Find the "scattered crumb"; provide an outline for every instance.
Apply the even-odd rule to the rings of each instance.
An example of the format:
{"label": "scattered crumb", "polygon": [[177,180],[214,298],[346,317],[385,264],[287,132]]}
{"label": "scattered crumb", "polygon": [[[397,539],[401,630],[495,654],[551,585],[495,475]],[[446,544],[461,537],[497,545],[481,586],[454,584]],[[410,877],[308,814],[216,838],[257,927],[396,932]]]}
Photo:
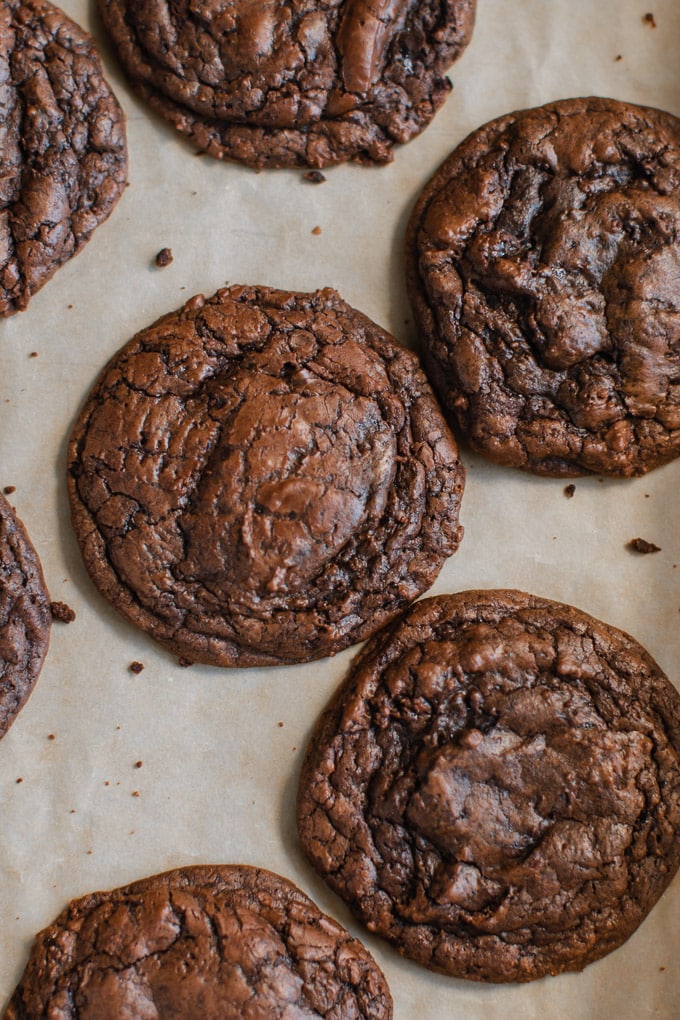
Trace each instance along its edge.
{"label": "scattered crumb", "polygon": [[48,740],[53,741],[56,739],[56,735],[54,733],[50,733],[47,738]]}
{"label": "scattered crumb", "polygon": [[318,225],[311,230],[312,235],[319,236],[322,232],[322,228]]}
{"label": "scattered crumb", "polygon": [[5,495],[9,495],[15,492],[16,490],[16,486],[12,485],[6,485],[3,490]]}
{"label": "scattered crumb", "polygon": [[92,855],[93,851],[90,849],[85,852],[86,855]]}
{"label": "scattered crumb", "polygon": [[292,752],[296,752],[297,751],[297,747],[295,746],[293,747],[292,748]]}
{"label": "scattered crumb", "polygon": [[279,721],[277,725],[278,725],[279,728],[283,728],[284,724],[283,721]]}
{"label": "scattered crumb", "polygon": [[69,813],[75,814],[78,811],[75,809],[70,809]]}
{"label": "scattered crumb", "polygon": [[660,972],[662,972],[666,970],[666,967],[664,966],[660,966],[659,969]]}
{"label": "scattered crumb", "polygon": [[67,305],[67,309],[70,310],[72,310],[74,306],[71,302],[70,304]]}
{"label": "scattered crumb", "polygon": [[104,785],[107,787],[110,785],[110,781],[106,780],[108,781],[104,781]]}
{"label": "scattered crumb", "polygon": [[189,667],[193,665],[192,661],[182,656],[178,660],[178,664],[183,668]]}
{"label": "scattered crumb", "polygon": [[133,673],[138,675],[143,671],[144,667],[143,663],[136,660],[130,663],[129,670]]}
{"label": "scattered crumb", "polygon": [[168,267],[172,263],[174,258],[172,250],[168,247],[164,247],[159,251],[155,257],[155,265],[160,268]]}
{"label": "scattered crumb", "polygon": [[642,22],[646,24],[653,28],[657,27],[653,13],[649,12],[642,17]]}
{"label": "scattered crumb", "polygon": [[138,769],[142,767],[143,765],[143,761],[141,760],[137,760],[139,761],[135,762],[135,766],[134,767]]}
{"label": "scattered crumb", "polygon": [[50,603],[50,608],[52,619],[65,624],[73,622],[76,618],[76,614],[74,610],[64,602],[58,601],[54,601]]}
{"label": "scattered crumb", "polygon": [[136,790],[132,792],[131,796],[135,798],[139,798],[140,796],[140,795],[139,791]]}
{"label": "scattered crumb", "polygon": [[644,498],[650,498],[650,494],[649,493],[645,493],[644,496]]}
{"label": "scattered crumb", "polygon": [[324,183],[327,179],[321,171],[317,170],[308,170],[303,176],[306,181],[316,184]]}
{"label": "scattered crumb", "polygon": [[18,777],[16,780],[16,784],[20,784],[23,783],[23,777]]}
{"label": "scattered crumb", "polygon": [[29,354],[29,358],[37,358],[39,355],[37,351],[34,351]]}
{"label": "scattered crumb", "polygon": [[566,497],[571,499],[574,495],[576,490],[576,486],[572,483],[564,487],[564,494]]}
{"label": "scattered crumb", "polygon": [[623,58],[621,54],[618,54],[614,59],[615,62],[618,62],[622,60]]}
{"label": "scattered crumb", "polygon": [[661,548],[653,543],[639,537],[630,540],[625,547],[639,553],[646,554],[661,551]]}

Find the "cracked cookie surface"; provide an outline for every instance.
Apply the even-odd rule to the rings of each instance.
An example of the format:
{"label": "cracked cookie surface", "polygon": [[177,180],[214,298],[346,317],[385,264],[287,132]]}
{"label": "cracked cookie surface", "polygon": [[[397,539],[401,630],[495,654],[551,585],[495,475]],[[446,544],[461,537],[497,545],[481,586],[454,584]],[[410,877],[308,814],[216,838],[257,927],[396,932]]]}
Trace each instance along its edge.
{"label": "cracked cookie surface", "polygon": [[269,871],[242,866],[195,866],[168,872],[110,892],[96,893],[72,902],[52,924],[38,935],[25,972],[5,1014],[5,1020],[33,1020],[48,1015],[67,1020],[121,1020],[122,1016],[142,1020],[194,1020],[198,1015],[204,1020],[392,1020],[392,1003],[385,979],[367,950],[342,927],[323,913],[293,884]]}
{"label": "cracked cookie surface", "polygon": [[204,151],[256,167],[325,166],[350,159],[379,163],[390,161],[393,143],[405,143],[426,126],[452,88],[443,73],[466,46],[472,30],[475,0],[301,0],[253,2],[249,0],[99,0],[100,11],[132,84],[151,106]]}
{"label": "cracked cookie surface", "polygon": [[495,982],[522,981],[581,968],[618,947],[639,925],[673,877],[680,860],[680,696],[648,654],[631,637],[573,608],[513,590],[467,592],[421,600],[368,644],[316,728],[303,766],[298,797],[298,827],[303,848],[314,867],[372,931],[387,937],[405,955],[450,975]]}
{"label": "cracked cookie surface", "polygon": [[457,517],[465,478],[455,443],[415,356],[331,290],[302,295],[264,288],[231,287],[208,300],[199,296],[136,336],[107,366],[76,424],[69,449],[69,487],[73,520],[87,567],[95,583],[118,610],[172,650],[190,660],[232,666],[298,662],[329,655],[367,636],[428,588],[463,536]]}
{"label": "cracked cookie surface", "polygon": [[126,184],[127,157],[123,114],[107,84],[91,37],[56,7],[44,0],[5,0],[0,9],[0,103],[3,112],[0,136],[0,315],[8,316],[26,307],[32,295],[51,277],[58,267],[80,251],[98,225],[107,218]]}
{"label": "cracked cookie surface", "polygon": [[4,736],[27,699],[38,677],[48,648],[51,620],[48,595],[39,560],[23,526],[4,497],[0,494],[0,737]]}
{"label": "cracked cookie surface", "polygon": [[472,134],[448,158],[425,187],[412,214],[407,234],[407,285],[421,336],[427,370],[441,399],[474,449],[498,462],[547,475],[603,474],[624,477],[642,474],[678,456],[680,444],[680,121],[668,113],[605,99],[568,100],[502,117]]}

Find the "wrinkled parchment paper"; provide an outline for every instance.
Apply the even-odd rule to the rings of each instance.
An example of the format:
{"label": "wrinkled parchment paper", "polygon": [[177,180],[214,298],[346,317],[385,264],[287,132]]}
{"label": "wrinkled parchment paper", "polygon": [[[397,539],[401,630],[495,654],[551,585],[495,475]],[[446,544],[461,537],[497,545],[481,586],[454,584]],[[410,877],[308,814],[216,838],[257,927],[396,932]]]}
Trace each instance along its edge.
{"label": "wrinkled parchment paper", "polygon": [[[388,977],[398,1020],[458,1017],[473,1020],[680,1017],[680,876],[628,944],[584,972],[515,987],[484,986],[430,974],[363,931],[302,859],[295,836],[294,797],[302,755],[312,724],[349,667],[354,651],[301,667],[238,671],[204,667],[185,668],[111,611],[87,578],[69,522],[64,480],[65,441],[74,417],[101,367],[132,334],[197,292],[210,294],[227,281],[305,290],[330,285],[409,346],[415,341],[401,273],[403,228],[416,192],[454,146],[475,127],[504,112],[570,96],[596,94],[665,108],[680,116],[680,4],[673,0],[480,0],[473,43],[451,72],[456,89],[430,127],[383,168],[344,166],[327,171],[324,185],[305,183],[300,171],[255,172],[202,157],[131,95],[108,47],[92,1],[63,0],[62,7],[99,39],[108,77],[128,114],[130,184],[117,209],[84,251],[43,288],[25,313],[0,322],[0,486],[17,486],[11,497],[39,552],[53,599],[66,601],[78,614],[72,625],[54,624],[49,656],[34,693],[0,746],[0,1010],[23,972],[34,933],[52,920],[70,898],[189,863],[250,863],[285,874],[366,942]],[[461,515],[467,532],[460,550],[443,568],[435,592],[508,585],[569,602],[631,633],[650,651],[676,684],[680,684],[680,461],[635,481],[577,480],[574,498],[565,497],[563,481],[536,478],[490,465],[463,450],[469,477]],[[632,537],[644,537],[662,548],[654,555],[635,555],[624,547]],[[153,257],[165,245],[174,251],[173,265],[158,270]],[[145,665],[139,676],[128,669],[134,659]]]}

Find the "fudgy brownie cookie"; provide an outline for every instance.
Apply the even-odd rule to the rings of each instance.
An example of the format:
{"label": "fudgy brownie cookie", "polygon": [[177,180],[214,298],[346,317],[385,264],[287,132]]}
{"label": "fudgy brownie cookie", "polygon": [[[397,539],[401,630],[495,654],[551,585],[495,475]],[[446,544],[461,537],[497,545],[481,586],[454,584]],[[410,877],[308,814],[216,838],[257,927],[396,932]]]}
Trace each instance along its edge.
{"label": "fudgy brownie cookie", "polygon": [[38,677],[48,648],[51,620],[49,600],[39,560],[22,524],[17,518],[4,496],[0,495],[0,737],[4,736],[28,697]]}
{"label": "fudgy brownie cookie", "polygon": [[242,866],[200,866],[174,870],[110,892],[96,893],[72,902],[52,924],[38,935],[25,972],[4,1016],[4,1020],[33,1020],[50,1015],[65,1020],[120,1020],[124,1017],[193,1020],[390,1020],[392,1003],[385,979],[369,952],[340,925],[322,913],[295,885],[268,871]]}
{"label": "fudgy brownie cookie", "polygon": [[7,316],[26,307],[31,297],[65,261],[77,253],[89,239],[95,227],[109,215],[125,186],[127,158],[123,115],[105,80],[92,39],[59,9],[44,0],[5,0],[0,7],[0,80],[2,92],[2,114],[0,138],[0,315]]}
{"label": "fudgy brownie cookie", "polygon": [[379,163],[390,161],[393,144],[407,142],[427,125],[452,88],[443,73],[467,44],[472,30],[475,0],[331,0],[320,4],[317,0],[268,0],[262,3],[228,0],[198,3],[186,0],[99,0],[100,11],[133,86],[162,116],[214,157],[233,159],[253,167],[323,166],[351,159]]}
{"label": "fudgy brownie cookie", "polygon": [[200,295],[139,334],[108,364],[76,423],[69,450],[69,485],[73,520],[87,567],[96,585],[122,614],[188,660],[233,666],[298,662],[331,654],[369,635],[430,586],[447,556],[455,551],[462,535],[457,516],[465,477],[454,440],[414,355],[330,290],[305,295],[264,288],[231,287],[207,300]]}
{"label": "fudgy brownie cookie", "polygon": [[678,456],[680,444],[680,121],[670,114],[604,99],[593,98],[564,101],[500,118],[472,134],[451,155],[425,187],[412,214],[407,234],[407,278],[428,372],[441,399],[474,449],[498,462],[549,475],[574,475],[591,472],[617,476],[639,475]]}
{"label": "fudgy brownie cookie", "polygon": [[298,799],[298,825],[303,848],[315,868],[369,928],[393,941],[400,952],[432,968],[460,977],[497,982],[522,981],[581,968],[621,945],[639,925],[673,877],[680,859],[680,697],[648,654],[633,639],[574,608],[515,591],[474,591],[422,600],[369,643],[314,733],[303,767]]}

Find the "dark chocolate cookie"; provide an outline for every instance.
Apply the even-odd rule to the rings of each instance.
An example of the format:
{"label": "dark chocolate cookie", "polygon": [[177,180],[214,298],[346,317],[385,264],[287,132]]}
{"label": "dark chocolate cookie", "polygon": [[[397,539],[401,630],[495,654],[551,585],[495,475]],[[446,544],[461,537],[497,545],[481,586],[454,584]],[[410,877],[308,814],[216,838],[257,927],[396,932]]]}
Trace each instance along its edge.
{"label": "dark chocolate cookie", "polygon": [[379,163],[391,160],[393,143],[405,143],[426,126],[451,90],[450,82],[442,75],[468,42],[472,30],[475,0],[333,0],[319,4],[318,0],[211,0],[199,3],[187,0],[99,0],[100,11],[133,86],[162,116],[214,157],[233,159],[253,167],[323,166],[351,159]]}
{"label": "dark chocolate cookie", "polygon": [[125,186],[127,158],[123,115],[105,80],[92,39],[56,7],[44,0],[5,0],[0,7],[0,88],[2,112],[0,131],[0,315],[7,316],[26,307],[32,295],[53,275],[57,268],[84,247],[96,226],[108,216]]}
{"label": "dark chocolate cookie", "polygon": [[680,121],[668,113],[593,97],[564,101],[500,118],[474,133],[450,156],[426,186],[412,214],[407,237],[408,288],[421,336],[427,370],[441,399],[474,449],[498,462],[553,476],[598,473],[617,476],[639,475],[679,455],[680,442]]}
{"label": "dark chocolate cookie", "polygon": [[455,443],[414,355],[330,290],[303,295],[264,288],[231,287],[207,300],[200,296],[137,335],[106,367],[76,424],[69,450],[69,483],[73,520],[88,570],[98,587],[122,614],[188,660],[233,666],[298,662],[329,655],[371,634],[432,584],[445,558],[455,551],[462,535],[457,518],[464,478]]}
{"label": "dark chocolate cookie", "polygon": [[369,952],[291,883],[268,871],[242,866],[198,866],[171,871],[109,892],[95,893],[72,902],[52,924],[38,935],[27,967],[4,1016],[4,1020],[35,1020],[50,1015],[65,1020],[152,1020],[326,1020],[391,1020],[392,1003],[385,979]]}
{"label": "dark chocolate cookie", "polygon": [[23,526],[4,497],[0,494],[0,737],[4,736],[28,697],[38,677],[48,648],[51,620],[49,600],[39,560]]}
{"label": "dark chocolate cookie", "polygon": [[298,822],[303,848],[317,870],[369,928],[394,942],[399,951],[433,969],[461,977],[497,982],[522,981],[581,968],[621,945],[639,925],[669,883],[680,862],[680,697],[648,654],[633,639],[571,607],[514,591],[474,591],[422,600],[370,642],[317,728],[306,756],[299,789]]}

